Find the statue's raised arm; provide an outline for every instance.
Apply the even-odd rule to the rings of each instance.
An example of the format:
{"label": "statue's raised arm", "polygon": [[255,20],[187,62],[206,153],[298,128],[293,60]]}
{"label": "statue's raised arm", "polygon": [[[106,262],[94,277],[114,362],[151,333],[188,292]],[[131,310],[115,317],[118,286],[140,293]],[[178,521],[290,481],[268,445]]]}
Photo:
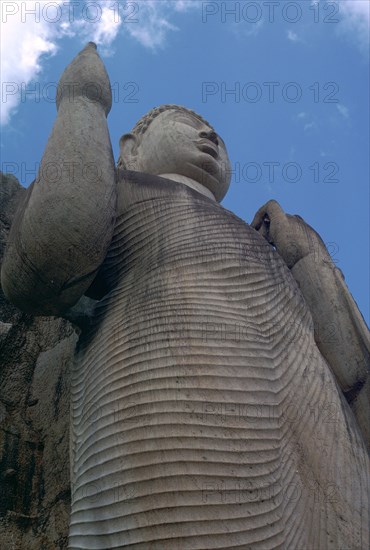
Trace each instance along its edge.
{"label": "statue's raised arm", "polygon": [[58,85],[57,98],[58,115],[45,149],[37,178],[29,188],[18,210],[10,232],[1,275],[2,287],[8,299],[27,312],[46,315],[59,315],[75,304],[91,284],[110,244],[115,224],[116,204],[116,186],[114,161],[106,118],[111,108],[112,100],[109,78],[93,43],[89,43],[77,56],[65,70]]}
{"label": "statue's raised arm", "polygon": [[355,415],[368,447],[370,450],[370,337],[368,328],[356,304],[347,287],[341,272],[334,264],[320,236],[300,217],[286,214],[276,201],[269,201],[266,205],[262,206],[255,215],[252,225],[275,247],[290,269],[302,292],[313,318],[316,344],[334,373],[341,389],[350,405]]}

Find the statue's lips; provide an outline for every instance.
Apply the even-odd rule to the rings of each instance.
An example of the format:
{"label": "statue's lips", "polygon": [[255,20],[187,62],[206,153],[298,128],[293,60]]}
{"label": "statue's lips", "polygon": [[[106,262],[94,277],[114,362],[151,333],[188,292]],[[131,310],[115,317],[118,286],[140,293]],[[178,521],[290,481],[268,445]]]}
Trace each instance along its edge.
{"label": "statue's lips", "polygon": [[217,146],[215,145],[211,142],[207,140],[206,140],[195,142],[199,150],[205,153],[210,155],[214,158],[217,159],[219,155]]}

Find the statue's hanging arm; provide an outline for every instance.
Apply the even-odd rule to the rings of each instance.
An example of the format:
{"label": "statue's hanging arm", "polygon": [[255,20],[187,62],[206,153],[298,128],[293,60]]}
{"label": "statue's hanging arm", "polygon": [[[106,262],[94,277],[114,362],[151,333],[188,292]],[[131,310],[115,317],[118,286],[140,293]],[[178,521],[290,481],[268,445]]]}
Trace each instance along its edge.
{"label": "statue's hanging arm", "polygon": [[330,366],[340,387],[355,415],[365,440],[370,451],[370,334],[365,322],[345,282],[341,271],[336,267],[319,235],[300,216],[292,216],[284,212],[276,201],[270,201],[258,210],[251,225],[261,233],[277,250],[284,260],[298,284],[312,315],[314,325],[316,345]]}
{"label": "statue's hanging arm", "polygon": [[45,149],[37,178],[29,188],[16,214],[9,237],[1,274],[1,283],[7,298],[23,310],[34,314],[49,315],[60,315],[74,305],[89,287],[106,255],[113,233],[116,211],[116,184],[114,159],[106,119],[112,104],[112,99],[109,78],[93,43],[89,43],[65,70],[58,85],[57,98],[58,115]]}

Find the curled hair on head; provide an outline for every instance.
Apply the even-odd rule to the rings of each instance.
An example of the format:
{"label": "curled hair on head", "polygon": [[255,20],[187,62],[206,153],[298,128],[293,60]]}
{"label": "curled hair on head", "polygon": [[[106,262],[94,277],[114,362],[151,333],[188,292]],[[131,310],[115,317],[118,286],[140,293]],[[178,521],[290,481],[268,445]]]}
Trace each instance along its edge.
{"label": "curled hair on head", "polygon": [[185,107],[174,104],[165,104],[159,106],[152,109],[146,114],[142,117],[141,117],[132,130],[132,134],[140,135],[144,134],[151,122],[159,115],[164,112],[168,110],[173,110],[187,113],[193,115],[207,125],[214,131],[214,128],[204,118],[194,111]]}

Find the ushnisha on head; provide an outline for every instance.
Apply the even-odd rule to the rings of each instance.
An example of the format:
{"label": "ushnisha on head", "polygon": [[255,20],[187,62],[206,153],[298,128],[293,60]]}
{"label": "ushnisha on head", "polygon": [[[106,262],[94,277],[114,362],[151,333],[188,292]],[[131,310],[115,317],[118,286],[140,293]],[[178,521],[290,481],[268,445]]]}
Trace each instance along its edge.
{"label": "ushnisha on head", "polygon": [[131,132],[122,136],[120,142],[120,155],[117,167],[156,175],[184,183],[213,198],[220,202],[225,195],[230,185],[231,173],[230,162],[224,142],[209,123],[193,111],[184,107],[175,105],[162,105],[151,110],[137,122]]}

